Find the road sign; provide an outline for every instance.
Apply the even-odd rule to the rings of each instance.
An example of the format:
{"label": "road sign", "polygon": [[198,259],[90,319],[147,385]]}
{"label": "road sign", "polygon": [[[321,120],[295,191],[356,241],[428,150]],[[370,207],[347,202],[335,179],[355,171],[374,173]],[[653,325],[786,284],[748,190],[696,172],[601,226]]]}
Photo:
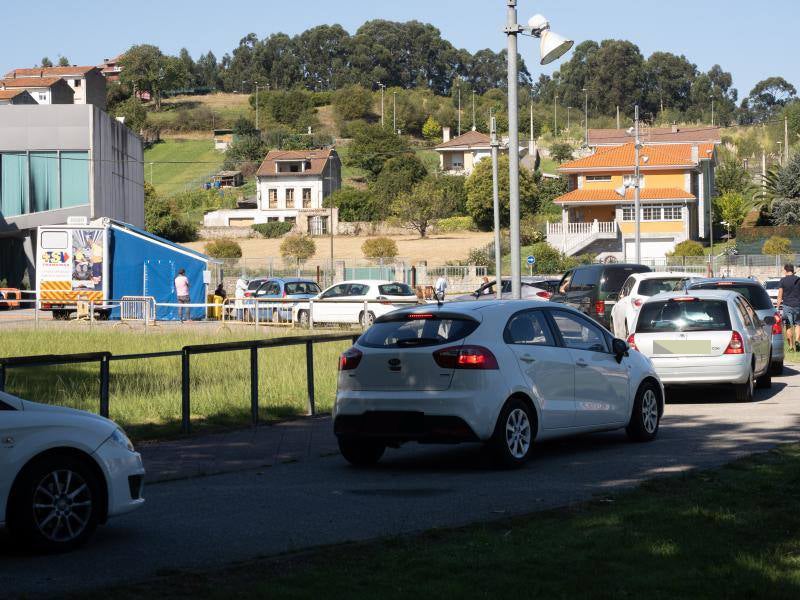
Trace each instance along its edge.
{"label": "road sign", "polygon": [[536,258],[532,255],[527,257],[526,261],[529,266],[531,266],[535,265],[536,262]]}

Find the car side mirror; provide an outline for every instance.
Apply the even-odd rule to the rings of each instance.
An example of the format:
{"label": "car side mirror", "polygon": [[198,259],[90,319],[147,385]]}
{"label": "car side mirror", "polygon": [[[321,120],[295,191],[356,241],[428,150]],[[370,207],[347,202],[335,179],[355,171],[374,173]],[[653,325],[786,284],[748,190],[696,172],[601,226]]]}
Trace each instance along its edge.
{"label": "car side mirror", "polygon": [[628,355],[629,347],[627,343],[623,340],[618,338],[614,338],[612,342],[612,349],[616,359],[619,364],[622,360],[622,358]]}
{"label": "car side mirror", "polygon": [[775,325],[776,321],[775,317],[773,316],[768,316],[764,318],[764,325],[768,326],[772,327],[771,326]]}

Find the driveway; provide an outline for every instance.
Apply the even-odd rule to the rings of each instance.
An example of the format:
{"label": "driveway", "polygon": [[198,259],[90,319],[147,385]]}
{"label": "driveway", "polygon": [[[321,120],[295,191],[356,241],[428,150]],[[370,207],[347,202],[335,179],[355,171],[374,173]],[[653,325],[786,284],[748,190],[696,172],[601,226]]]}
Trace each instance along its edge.
{"label": "driveway", "polygon": [[[232,435],[190,441],[188,453],[175,444],[144,448],[160,478],[181,476],[181,462],[208,461],[218,454],[217,470],[239,469],[234,472],[153,483],[146,488],[147,505],[140,511],[109,522],[84,549],[62,557],[34,557],[18,554],[0,533],[0,596],[55,594],[151,577],[181,569],[220,566],[230,562],[327,544],[417,532],[562,506],[630,488],[649,478],[720,465],[744,455],[764,451],[780,443],[800,441],[800,374],[787,368],[787,375],[775,379],[772,390],[759,391],[753,404],[730,403],[728,393],[707,392],[671,394],[658,440],[648,444],[630,444],[622,431],[541,444],[534,459],[520,471],[493,471],[477,446],[411,446],[389,452],[376,469],[355,470],[333,451],[329,420],[310,420],[306,437],[297,432],[307,426],[295,423],[284,437],[292,442],[253,446]],[[253,453],[264,453],[255,459],[271,466],[258,466],[253,460]]]}

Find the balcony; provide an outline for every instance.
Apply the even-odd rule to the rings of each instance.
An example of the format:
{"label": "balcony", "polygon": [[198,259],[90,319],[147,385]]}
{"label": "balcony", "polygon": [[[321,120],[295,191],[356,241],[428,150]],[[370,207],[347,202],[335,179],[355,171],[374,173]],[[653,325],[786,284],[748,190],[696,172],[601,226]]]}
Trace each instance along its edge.
{"label": "balcony", "polygon": [[604,222],[595,220],[591,222],[567,223],[547,223],[547,242],[568,256],[576,255],[592,243],[598,240],[614,240],[618,238],[619,229],[616,221]]}

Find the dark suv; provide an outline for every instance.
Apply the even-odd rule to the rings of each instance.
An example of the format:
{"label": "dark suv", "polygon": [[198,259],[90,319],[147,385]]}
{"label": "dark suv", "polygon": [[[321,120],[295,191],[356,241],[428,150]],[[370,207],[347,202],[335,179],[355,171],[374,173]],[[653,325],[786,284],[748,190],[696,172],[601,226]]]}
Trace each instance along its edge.
{"label": "dark suv", "polygon": [[652,271],[649,267],[638,264],[594,264],[579,266],[567,272],[561,280],[557,289],[551,298],[552,302],[559,302],[571,305],[597,321],[608,329],[610,325],[610,316],[614,305],[618,299],[620,290],[629,276],[633,274]]}

